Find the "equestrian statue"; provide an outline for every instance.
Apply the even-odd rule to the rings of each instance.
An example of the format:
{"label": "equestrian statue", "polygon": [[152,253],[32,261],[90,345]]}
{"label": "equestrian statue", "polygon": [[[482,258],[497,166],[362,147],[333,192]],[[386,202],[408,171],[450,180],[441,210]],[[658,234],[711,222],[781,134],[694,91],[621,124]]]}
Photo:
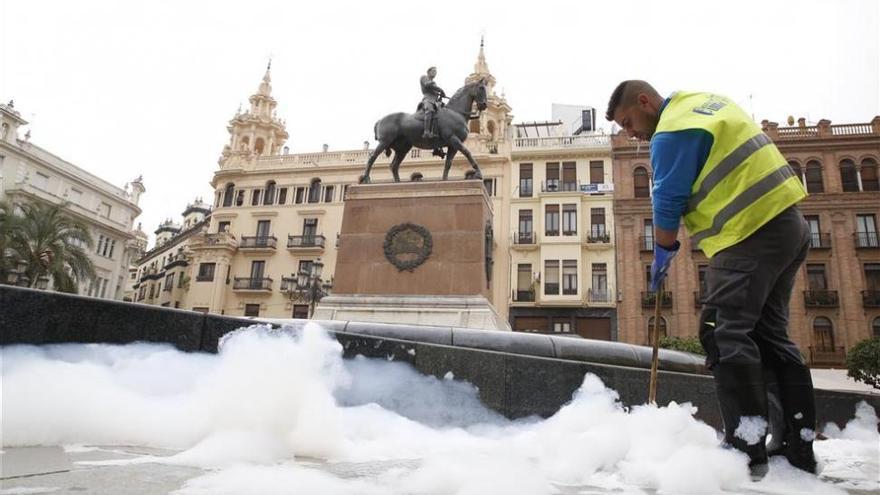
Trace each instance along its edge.
{"label": "equestrian statue", "polygon": [[[479,167],[470,152],[463,144],[468,134],[468,121],[479,116],[471,113],[475,102],[479,112],[487,108],[487,96],[486,83],[484,79],[468,83],[457,91],[444,106],[442,99],[446,97],[445,93],[434,81],[437,72],[435,67],[431,67],[420,79],[423,98],[414,114],[402,113],[392,113],[379,120],[374,127],[375,138],[379,143],[368,159],[364,174],[360,179],[360,183],[369,183],[371,169],[375,161],[383,151],[388,157],[395,152],[390,167],[395,182],[400,182],[399,169],[401,163],[413,147],[429,150],[434,150],[434,154],[446,158],[442,180],[447,180],[454,156],[460,151],[466,157],[473,168],[473,178],[481,179],[482,175]],[[442,152],[443,146],[447,149],[446,153]]]}

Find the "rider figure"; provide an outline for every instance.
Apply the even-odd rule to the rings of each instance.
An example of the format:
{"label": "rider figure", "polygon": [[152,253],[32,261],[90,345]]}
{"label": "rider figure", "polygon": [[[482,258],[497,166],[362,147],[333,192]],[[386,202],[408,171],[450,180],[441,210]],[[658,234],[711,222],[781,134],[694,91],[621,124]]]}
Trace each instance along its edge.
{"label": "rider figure", "polygon": [[434,127],[435,114],[442,105],[441,98],[446,97],[445,92],[434,82],[437,72],[436,67],[430,67],[425,75],[421,76],[420,81],[423,97],[421,105],[425,114],[424,125],[423,138],[427,139],[431,139],[435,138]]}

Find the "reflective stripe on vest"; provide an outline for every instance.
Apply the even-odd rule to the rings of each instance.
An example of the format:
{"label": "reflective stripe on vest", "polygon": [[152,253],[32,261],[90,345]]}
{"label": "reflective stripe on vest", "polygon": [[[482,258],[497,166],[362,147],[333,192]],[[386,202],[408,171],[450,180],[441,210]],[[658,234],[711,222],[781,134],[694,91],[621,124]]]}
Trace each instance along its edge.
{"label": "reflective stripe on vest", "polygon": [[698,191],[692,195],[688,202],[687,212],[695,210],[698,204],[708,195],[710,190],[715,186],[744,161],[754,153],[764,146],[771,144],[770,138],[762,133],[748,140],[729,154],[714,168],[707,175],[702,182]]}

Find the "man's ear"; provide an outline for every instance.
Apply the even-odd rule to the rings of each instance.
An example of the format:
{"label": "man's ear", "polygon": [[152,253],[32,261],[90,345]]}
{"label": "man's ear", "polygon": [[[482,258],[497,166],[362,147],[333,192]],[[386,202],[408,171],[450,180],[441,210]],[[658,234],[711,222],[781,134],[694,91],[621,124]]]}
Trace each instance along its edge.
{"label": "man's ear", "polygon": [[651,101],[647,94],[643,93],[639,93],[637,97],[639,108],[643,111],[647,111],[651,109],[650,105]]}

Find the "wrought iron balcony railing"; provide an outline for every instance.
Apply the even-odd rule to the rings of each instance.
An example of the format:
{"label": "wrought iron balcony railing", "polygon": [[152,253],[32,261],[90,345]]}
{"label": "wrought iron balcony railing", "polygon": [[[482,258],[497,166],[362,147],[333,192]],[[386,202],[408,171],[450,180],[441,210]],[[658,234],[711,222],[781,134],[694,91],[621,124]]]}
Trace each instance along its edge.
{"label": "wrought iron balcony railing", "polygon": [[273,279],[269,278],[252,278],[234,277],[233,290],[271,291]]}
{"label": "wrought iron balcony railing", "polygon": [[262,248],[267,249],[275,249],[277,244],[277,240],[275,236],[242,236],[239,245],[239,249],[258,249]]}
{"label": "wrought iron balcony railing", "polygon": [[325,246],[326,239],[324,235],[311,234],[313,235],[288,235],[287,248],[324,248]]}
{"label": "wrought iron balcony railing", "polygon": [[[657,293],[654,291],[641,291],[641,302],[643,308],[655,308]],[[673,304],[671,291],[660,291],[661,299],[661,308],[672,308]]]}
{"label": "wrought iron balcony railing", "polygon": [[804,301],[806,307],[819,308],[835,308],[839,306],[839,302],[838,291],[834,290],[804,290]]}

